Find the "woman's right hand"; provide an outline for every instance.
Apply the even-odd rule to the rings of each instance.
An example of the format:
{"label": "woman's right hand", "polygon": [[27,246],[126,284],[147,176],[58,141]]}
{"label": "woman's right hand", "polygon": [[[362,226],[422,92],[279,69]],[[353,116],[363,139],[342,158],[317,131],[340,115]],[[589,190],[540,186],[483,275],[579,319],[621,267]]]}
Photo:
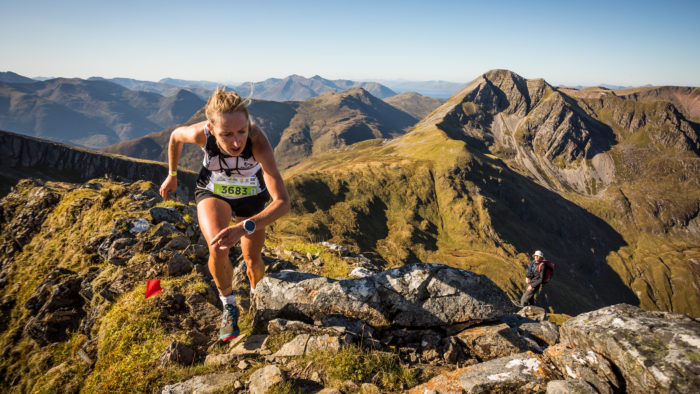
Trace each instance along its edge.
{"label": "woman's right hand", "polygon": [[177,178],[170,175],[168,176],[160,187],[159,192],[161,196],[164,200],[169,200],[169,193],[176,191],[177,185]]}

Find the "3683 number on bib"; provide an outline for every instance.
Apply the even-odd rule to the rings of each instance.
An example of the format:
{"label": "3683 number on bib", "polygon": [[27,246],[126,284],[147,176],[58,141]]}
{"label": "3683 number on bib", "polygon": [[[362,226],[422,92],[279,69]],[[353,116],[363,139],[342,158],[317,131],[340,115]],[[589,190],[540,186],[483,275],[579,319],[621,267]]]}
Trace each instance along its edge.
{"label": "3683 number on bib", "polygon": [[226,197],[239,197],[252,196],[257,195],[257,187],[251,186],[234,185],[220,184],[214,184],[213,193]]}

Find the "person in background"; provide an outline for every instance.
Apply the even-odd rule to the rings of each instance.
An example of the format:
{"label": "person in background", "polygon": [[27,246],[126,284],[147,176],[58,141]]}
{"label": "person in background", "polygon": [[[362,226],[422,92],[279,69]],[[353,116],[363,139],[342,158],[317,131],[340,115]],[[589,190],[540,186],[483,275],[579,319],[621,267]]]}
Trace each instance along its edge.
{"label": "person in background", "polygon": [[527,267],[525,280],[527,284],[526,290],[520,301],[520,306],[524,307],[530,304],[531,299],[535,296],[543,285],[549,281],[553,271],[553,264],[545,259],[543,254],[539,249],[533,254],[533,258],[530,262]]}

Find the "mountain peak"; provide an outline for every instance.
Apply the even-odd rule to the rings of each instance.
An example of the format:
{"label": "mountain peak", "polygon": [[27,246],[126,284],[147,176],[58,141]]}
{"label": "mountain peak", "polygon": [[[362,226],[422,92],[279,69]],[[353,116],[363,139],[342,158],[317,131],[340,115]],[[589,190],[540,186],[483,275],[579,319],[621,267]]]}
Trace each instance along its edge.
{"label": "mountain peak", "polygon": [[524,78],[516,73],[506,69],[494,69],[489,71],[482,75],[486,79],[494,83],[505,80],[524,80]]}

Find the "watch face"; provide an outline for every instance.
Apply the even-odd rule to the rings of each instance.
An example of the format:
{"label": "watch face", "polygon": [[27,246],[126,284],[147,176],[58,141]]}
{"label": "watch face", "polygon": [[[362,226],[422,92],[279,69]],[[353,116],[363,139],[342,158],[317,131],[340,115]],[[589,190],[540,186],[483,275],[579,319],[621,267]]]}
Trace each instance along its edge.
{"label": "watch face", "polygon": [[244,229],[249,233],[250,233],[254,232],[256,227],[255,223],[251,220],[247,220],[245,221],[244,222]]}

